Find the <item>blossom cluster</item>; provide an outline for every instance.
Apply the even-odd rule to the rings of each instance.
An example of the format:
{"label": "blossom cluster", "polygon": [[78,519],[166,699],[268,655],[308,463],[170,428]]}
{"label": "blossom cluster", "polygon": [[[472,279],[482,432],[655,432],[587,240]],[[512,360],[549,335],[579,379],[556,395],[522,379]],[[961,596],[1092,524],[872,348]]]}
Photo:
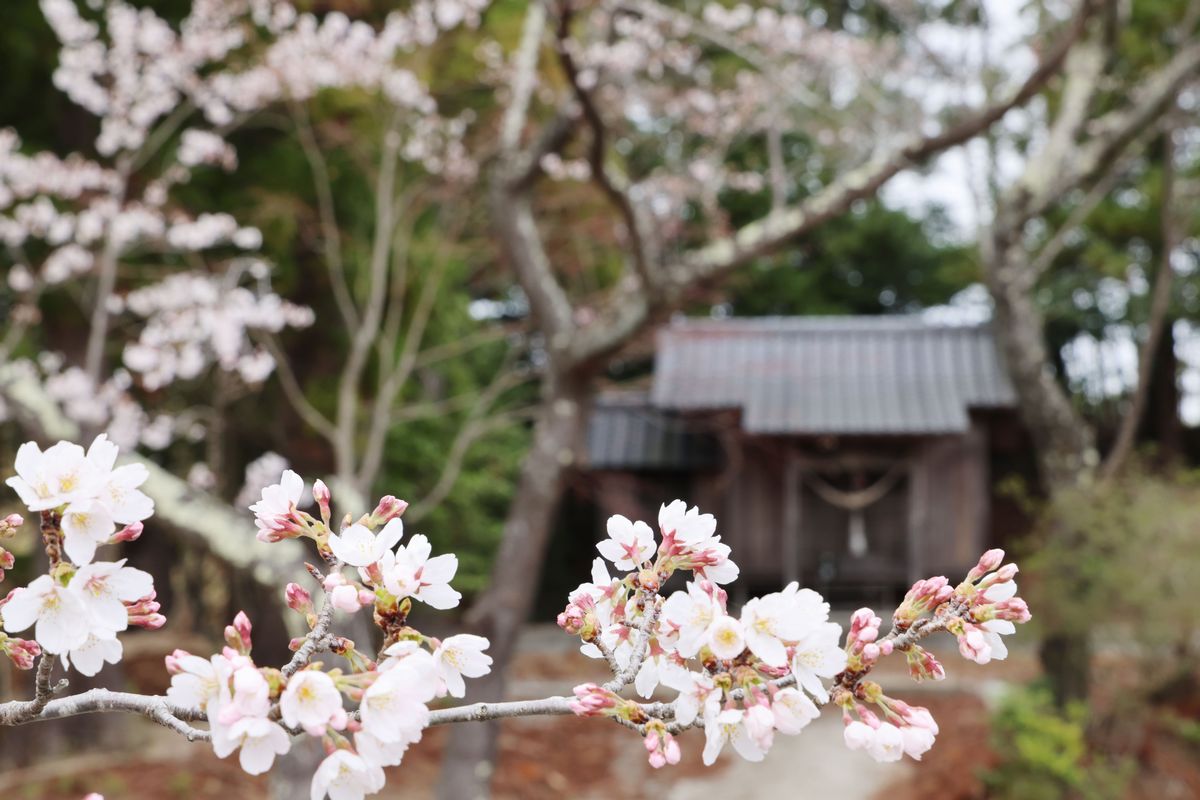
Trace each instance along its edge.
{"label": "blossom cluster", "polygon": [[[53,83],[73,101],[99,119],[95,155],[30,152],[14,131],[0,129],[0,236],[5,283],[16,296],[10,315],[24,329],[40,319],[39,297],[62,283],[95,278],[103,291],[94,301],[106,315],[129,311],[135,323],[121,328],[135,333],[123,352],[124,367],[105,377],[90,362],[87,373],[67,371],[54,388],[67,415],[84,425],[103,428],[123,446],[162,447],[178,434],[167,416],[147,414],[134,399],[133,382],[153,392],[175,380],[195,378],[212,363],[252,385],[266,380],[276,365],[268,350],[248,333],[311,325],[312,311],[283,301],[264,281],[265,262],[248,256],[262,246],[262,232],[221,211],[200,213],[182,206],[172,191],[202,169],[235,170],[239,161],[229,134],[257,113],[282,104],[302,104],[325,90],[364,91],[380,95],[395,111],[398,157],[451,181],[474,176],[477,168],[464,143],[471,116],[443,117],[422,78],[406,61],[450,30],[478,25],[488,0],[419,0],[392,14],[378,27],[352,21],[342,13],[305,14],[285,0],[196,0],[178,25],[125,0],[40,0],[41,11],[61,44]],[[117,268],[124,261],[152,260],[176,270],[150,286],[139,278],[152,272]],[[93,334],[102,338],[109,322],[93,315]],[[240,280],[247,271],[258,279],[253,289]]]}
{"label": "blossom cluster", "polygon": [[[443,696],[464,697],[467,679],[489,672],[488,640],[468,633],[440,639],[423,635],[406,623],[414,600],[442,610],[455,607],[462,596],[449,585],[457,569],[457,558],[451,554],[432,556],[429,540],[418,533],[402,544],[404,502],[386,495],[372,512],[352,521],[348,516],[335,533],[330,526],[332,496],[322,480],[315,481],[310,492],[318,517],[301,510],[306,484],[297,473],[286,469],[279,482],[262,488],[260,500],[251,506],[263,543],[304,536],[313,540],[329,568],[325,575],[312,567],[326,599],[318,611],[310,591],[293,582],[284,589],[287,606],[304,617],[310,635],[292,642],[298,656],[282,669],[258,666],[251,657],[251,621],[241,613],[226,630],[226,648],[207,659],[178,650],[166,659],[172,679],[167,697],[179,706],[203,710],[208,720],[214,752],[223,759],[238,750],[242,769],[255,775],[270,770],[276,756],[289,751],[293,734],[319,737],[328,753],[312,780],[311,797],[360,798],[384,786],[384,767],[399,765],[408,746],[420,740],[430,720],[430,704]],[[328,632],[333,613],[353,614],[370,607],[376,623],[383,631],[384,643],[376,659],[360,652],[352,641]],[[340,656],[347,665],[333,668],[307,661],[319,648]],[[342,574],[345,567],[355,568],[356,576]],[[346,703],[358,704],[352,713]]]}
{"label": "blossom cluster", "polygon": [[[916,583],[895,613],[892,632],[881,635],[882,620],[867,608],[855,612],[843,644],[841,626],[829,620],[830,606],[816,593],[792,583],[779,591],[746,601],[736,616],[729,612],[727,594],[721,587],[739,574],[716,530],[716,520],[679,500],[660,508],[657,541],[650,526],[615,515],[608,521],[608,537],[596,545],[602,556],[626,575],[612,578],[603,559],[594,561],[591,581],[576,588],[557,621],[564,630],[581,638],[585,655],[607,658],[616,678],[604,685],[586,684],[576,687],[572,708],[577,715],[610,717],[641,732],[652,767],[678,763],[681,754],[674,735],[695,725],[705,728],[704,764],[713,764],[727,742],[747,761],[762,760],[778,734],[797,735],[831,702],[843,708],[846,745],[882,761],[919,757],[931,747],[939,728],[927,710],[886,696],[878,685],[864,679],[879,659],[901,649],[907,655],[914,678],[944,678],[942,666],[916,640],[941,629],[957,635],[963,655],[981,663],[1005,656],[998,634],[1012,632],[1012,623],[1029,620],[1028,608],[1015,594],[1012,565],[995,570],[1004,553],[990,550],[957,589],[941,576]],[[661,685],[677,693],[666,716],[618,694],[629,683],[646,699]],[[664,597],[660,590],[677,570],[693,574],[684,587]]]}
{"label": "blossom cluster", "polygon": [[[132,626],[156,629],[166,622],[157,604],[151,575],[126,565],[124,559],[112,562],[94,561],[98,547],[136,540],[153,510],[153,503],[139,488],[148,476],[145,466],[136,462],[117,466],[118,447],[101,434],[87,450],[70,442],[60,442],[43,451],[33,442],[20,446],[15,461],[16,475],[6,481],[30,511],[40,515],[42,535],[50,564],[50,571],[23,587],[12,590],[0,603],[0,618],[7,633],[18,633],[34,627],[34,640],[20,640],[0,633],[0,646],[18,668],[30,669],[34,657],[43,652],[61,658],[63,664],[89,676],[98,673],[105,663],[118,663],[123,651],[117,634]],[[20,515],[12,515],[0,523],[0,534],[10,533],[24,523]],[[0,560],[12,567],[11,554]]]}
{"label": "blossom cluster", "polygon": [[1004,550],[988,550],[960,584],[953,587],[943,575],[915,582],[893,614],[893,630],[899,634],[898,639],[880,638],[881,618],[865,607],[854,613],[847,639],[847,671],[854,679],[853,688],[839,687],[833,699],[843,710],[845,743],[852,749],[863,750],[879,761],[895,761],[907,755],[918,760],[933,744],[939,729],[929,711],[887,696],[876,682],[860,680],[882,656],[890,655],[902,640],[911,677],[917,681],[945,678],[945,670],[933,654],[915,642],[903,640],[945,629],[957,638],[960,655],[979,664],[1006,658],[1008,651],[1001,637],[1015,632],[1015,623],[1026,623],[1031,617],[1027,604],[1016,595],[1016,564],[1002,565]]}
{"label": "blossom cluster", "polygon": [[[171,275],[159,283],[134,290],[122,298],[114,298],[113,310],[126,310],[144,320],[136,342],[128,344],[124,351],[124,364],[139,376],[142,385],[153,391],[176,380],[195,378],[214,361],[222,370],[235,373],[247,384],[262,383],[274,369],[274,359],[265,349],[250,342],[249,332],[258,330],[276,333],[286,327],[301,328],[311,325],[315,318],[311,309],[286,302],[270,291],[257,292],[236,283],[239,269],[223,275],[184,272]],[[260,264],[260,277],[265,277],[266,267]]]}
{"label": "blossom cluster", "polygon": [[[676,500],[658,511],[658,535],[645,523],[613,516],[590,579],[572,591],[557,624],[582,640],[583,653],[607,661],[613,680],[576,686],[573,699],[547,698],[541,711],[610,719],[641,734],[649,763],[656,769],[682,760],[678,734],[692,727],[704,728],[703,763],[713,764],[727,744],[747,761],[762,761],[778,735],[797,735],[830,703],[842,709],[845,745],[881,761],[921,757],[934,743],[939,727],[928,710],[889,696],[868,675],[880,659],[903,651],[914,680],[944,678],[942,664],[918,642],[939,630],[956,636],[962,656],[981,664],[1007,656],[1001,637],[1030,618],[1028,606],[1016,594],[1016,568],[991,549],[956,587],[940,576],[916,582],[893,614],[891,631],[882,634],[883,619],[865,607],[852,614],[846,636],[819,594],[796,584],[746,602],[733,614],[724,587],[740,575],[713,517]],[[206,658],[178,649],[165,658],[171,685],[154,714],[172,713],[192,738],[207,738],[221,759],[237,752],[241,767],[253,775],[268,771],[299,735],[317,737],[327,753],[312,777],[311,799],[358,800],[383,788],[385,767],[396,766],[435,718],[435,703],[466,696],[467,680],[490,673],[489,640],[473,634],[431,637],[408,624],[414,602],[442,610],[457,607],[462,595],[450,586],[459,565],[453,553],[434,556],[427,536],[404,536],[405,502],[387,494],[371,512],[333,522],[331,492],[321,479],[307,485],[298,473],[286,469],[250,507],[262,543],[309,538],[324,566],[305,565],[324,599],[295,581],[284,588],[285,605],[303,619],[309,633],[292,641],[293,658],[281,667],[258,664],[252,656],[252,624],[242,611],[225,630],[225,647]],[[45,667],[54,658],[88,676],[121,658],[119,633],[132,625],[154,628],[163,624],[149,574],[117,562],[94,561],[97,547],[137,539],[154,506],[141,489],[147,470],[137,462],[117,466],[117,448],[102,434],[86,449],[63,441],[43,451],[33,442],[20,447],[10,485],[31,512],[39,515],[50,571],[0,601],[0,650],[19,668]],[[383,644],[369,651],[333,630],[334,620],[368,610]],[[620,694],[628,686],[647,701],[663,688],[675,693],[669,703],[644,702]],[[0,519],[0,538],[8,537],[25,523],[19,514]],[[679,590],[665,590],[677,572],[689,578]],[[187,727],[183,720],[206,719],[206,732]],[[10,637],[33,626],[34,639]],[[0,566],[11,567],[11,556],[0,550]],[[471,708],[486,719],[490,706]]]}

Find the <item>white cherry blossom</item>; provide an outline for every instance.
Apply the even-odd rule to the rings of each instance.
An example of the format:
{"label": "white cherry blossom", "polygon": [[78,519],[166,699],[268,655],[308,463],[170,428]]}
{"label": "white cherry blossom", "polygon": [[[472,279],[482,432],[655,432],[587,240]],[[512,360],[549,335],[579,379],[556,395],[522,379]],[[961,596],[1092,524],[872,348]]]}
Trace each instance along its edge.
{"label": "white cherry blossom", "polygon": [[123,559],[117,562],[96,562],[80,567],[68,583],[70,591],[79,597],[85,610],[89,628],[113,632],[124,631],[128,626],[128,618],[125,603],[131,603],[149,595],[153,592],[153,577],[144,571],[126,566]]}
{"label": "white cherry blossom", "polygon": [[377,562],[401,540],[403,533],[403,523],[398,517],[389,521],[378,533],[374,533],[364,525],[354,524],[346,528],[339,534],[330,534],[329,539],[329,546],[336,557],[346,564],[356,567],[366,567]]}
{"label": "white cherry blossom", "polygon": [[342,697],[329,675],[319,670],[308,669],[299,672],[291,677],[281,697],[279,706],[284,723],[290,727],[302,727],[312,735],[322,735],[327,725],[339,730],[345,726],[347,717],[342,705]]}
{"label": "white cherry blossom", "polygon": [[385,783],[384,773],[380,767],[369,763],[360,756],[348,750],[340,749],[330,755],[319,765],[313,778],[310,796],[310,800],[321,800],[327,795],[332,800],[359,800],[382,789]]}
{"label": "white cherry blossom", "polygon": [[270,485],[262,489],[260,500],[248,508],[255,514],[255,523],[259,531],[259,539],[266,539],[279,532],[288,530],[304,489],[303,479],[293,470],[284,470],[279,483]]}
{"label": "white cherry blossom", "polygon": [[263,716],[245,716],[228,726],[217,725],[213,727],[212,743],[214,751],[219,758],[225,758],[240,747],[239,764],[247,774],[258,775],[269,771],[274,764],[276,756],[285,754],[290,750],[291,738],[284,728]]}
{"label": "white cherry blossom", "polygon": [[749,734],[744,723],[745,712],[740,709],[727,709],[706,721],[705,728],[706,743],[702,756],[703,763],[707,766],[711,766],[720,754],[726,742],[730,743],[738,754],[748,761],[755,762],[763,760],[765,753]]}
{"label": "white cherry blossom", "polygon": [[444,610],[457,607],[462,595],[448,585],[457,571],[458,557],[450,553],[430,558],[432,548],[426,536],[418,534],[412,537],[407,545],[399,546],[394,555],[386,551],[380,562],[386,589],[398,598],[411,597],[439,610]]}
{"label": "white cherry blossom", "polygon": [[724,608],[716,591],[706,591],[698,582],[688,582],[685,591],[678,591],[671,594],[664,603],[661,615],[662,619],[678,627],[677,651],[686,658],[694,656],[707,641],[709,630],[715,621],[724,614]]}
{"label": "white cherry blossom", "polygon": [[105,663],[112,664],[120,663],[123,653],[123,646],[114,634],[103,632],[99,635],[92,631],[82,645],[60,655],[63,668],[68,669],[72,667],[81,674],[90,677],[99,673]]}
{"label": "white cherry blossom", "polygon": [[740,621],[729,616],[725,615],[716,619],[709,629],[706,643],[713,655],[722,660],[731,660],[737,657],[745,650],[746,642],[744,631]]}
{"label": "white cherry blossom", "polygon": [[6,479],[6,484],[15,490],[30,511],[50,510],[76,501],[94,498],[99,490],[102,478],[79,445],[60,441],[43,452],[35,442],[25,442],[18,449],[15,461],[16,476]]}
{"label": "white cherry blossom", "polygon": [[11,633],[23,631],[35,625],[34,637],[45,652],[57,655],[66,653],[85,644],[89,635],[89,612],[79,595],[58,583],[50,575],[42,575],[25,587],[14,591],[8,601],[0,610],[6,630]]}
{"label": "white cherry blossom", "polygon": [[621,515],[613,515],[607,522],[608,538],[596,544],[597,550],[620,570],[635,570],[653,557],[656,549],[653,532],[647,524],[640,521],[634,522]]}
{"label": "white cherry blossom", "polygon": [[429,711],[426,704],[436,696],[438,683],[418,667],[410,664],[400,663],[382,673],[364,693],[360,706],[363,729],[378,742],[403,746],[419,741],[429,719]]}
{"label": "white cherry blossom", "polygon": [[64,512],[62,517],[63,547],[64,551],[71,561],[78,565],[85,565],[93,560],[97,547],[103,545],[112,537],[116,530],[115,522],[107,508],[97,500],[91,499],[72,503]]}
{"label": "white cherry blossom", "polygon": [[790,666],[799,686],[820,702],[827,702],[828,694],[822,680],[832,678],[844,669],[846,664],[846,654],[840,644],[841,634],[841,626],[836,623],[823,622],[804,633],[794,645]]}
{"label": "white cherry blossom", "polygon": [[786,735],[796,735],[820,714],[820,710],[803,692],[791,687],[787,687],[778,691],[771,700],[771,709],[776,730]]}
{"label": "white cherry blossom", "polygon": [[492,662],[492,658],[484,652],[491,644],[487,638],[470,634],[459,634],[444,638],[433,654],[433,658],[437,673],[444,683],[447,691],[452,697],[465,697],[465,686],[464,677],[475,678],[489,674]]}
{"label": "white cherry blossom", "polygon": [[705,672],[694,672],[676,666],[662,670],[661,679],[663,684],[679,692],[675,702],[675,719],[682,727],[690,726],[698,717],[703,720],[708,720],[720,713],[721,692],[716,686],[711,675]]}

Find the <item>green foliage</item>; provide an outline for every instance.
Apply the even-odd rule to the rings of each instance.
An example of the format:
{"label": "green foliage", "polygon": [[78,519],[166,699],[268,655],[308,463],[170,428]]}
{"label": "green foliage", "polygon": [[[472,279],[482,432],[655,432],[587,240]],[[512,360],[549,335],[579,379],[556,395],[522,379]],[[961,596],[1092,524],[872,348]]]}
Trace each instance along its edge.
{"label": "green foliage", "polygon": [[1049,691],[1041,686],[1018,690],[1007,697],[991,720],[991,744],[999,757],[999,763],[982,776],[991,797],[1001,800],[1059,800],[1064,797],[1082,800],[1103,800],[1122,797],[1132,766],[1123,762],[1109,762],[1090,752],[1086,734],[1088,711],[1086,705],[1076,704],[1061,712],[1056,709]]}
{"label": "green foliage", "polygon": [[1153,477],[1135,469],[1117,482],[1061,494],[1043,511],[1039,551],[1024,563],[1036,578],[1028,593],[1030,605],[1039,610],[1035,622],[1052,631],[1103,629],[1106,636],[1135,646],[1123,648],[1140,659],[1137,673],[1149,687],[1177,673],[1180,669],[1200,665],[1196,641],[1200,626],[1200,583],[1194,579],[1200,568],[1200,555],[1195,548],[1195,532],[1200,526],[1200,477],[1195,472]]}
{"label": "green foliage", "polygon": [[910,312],[946,301],[975,278],[977,267],[969,248],[949,243],[949,222],[937,209],[922,221],[874,201],[827,223],[780,259],[762,260],[732,278],[730,294],[733,314],[739,315],[832,314],[869,314]]}

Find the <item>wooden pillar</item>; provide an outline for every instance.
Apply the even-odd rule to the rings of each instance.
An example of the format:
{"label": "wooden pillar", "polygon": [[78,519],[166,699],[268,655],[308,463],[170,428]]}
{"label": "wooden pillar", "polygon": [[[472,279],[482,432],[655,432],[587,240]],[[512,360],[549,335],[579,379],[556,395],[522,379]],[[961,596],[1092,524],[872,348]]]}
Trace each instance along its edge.
{"label": "wooden pillar", "polygon": [[781,576],[784,584],[800,580],[802,569],[802,533],[801,529],[802,511],[802,488],[800,461],[797,455],[790,449],[786,452],[782,491],[783,501],[783,530],[781,552]]}
{"label": "wooden pillar", "polygon": [[909,582],[913,583],[925,576],[925,556],[927,549],[925,543],[929,521],[928,507],[929,497],[929,478],[928,449],[925,442],[917,444],[908,460],[907,574]]}

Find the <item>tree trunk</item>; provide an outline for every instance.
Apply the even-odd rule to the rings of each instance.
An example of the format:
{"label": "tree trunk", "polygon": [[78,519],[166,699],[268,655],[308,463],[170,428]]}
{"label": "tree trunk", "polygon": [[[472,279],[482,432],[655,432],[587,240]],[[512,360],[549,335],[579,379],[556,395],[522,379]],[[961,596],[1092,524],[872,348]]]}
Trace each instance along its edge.
{"label": "tree trunk", "polygon": [[1179,367],[1175,349],[1172,320],[1168,320],[1164,327],[1154,358],[1153,378],[1150,385],[1146,413],[1143,421],[1144,435],[1156,445],[1155,460],[1161,467],[1168,468],[1179,464],[1183,457],[1183,426],[1179,411],[1180,396],[1178,384]]}
{"label": "tree trunk", "polygon": [[[490,639],[489,653],[494,660],[491,674],[470,683],[468,699],[477,702],[496,702],[504,699],[507,675],[521,627],[528,617],[537,592],[545,553],[568,469],[577,461],[584,437],[591,375],[558,376],[551,374],[544,381],[544,397],[535,427],[531,449],[524,462],[491,575],[490,588],[475,603],[465,619],[469,629]],[[471,800],[489,797],[499,723],[467,723],[457,729],[444,757],[438,796],[447,800]]]}
{"label": "tree trunk", "polygon": [[[1052,506],[1056,496],[1091,484],[1099,461],[1091,427],[1082,419],[1052,369],[1044,338],[1044,323],[1030,284],[1033,279],[1023,259],[1025,252],[1001,239],[995,239],[984,261],[990,290],[995,306],[993,328],[1016,391],[1021,416],[1034,442],[1041,481]],[[1086,700],[1090,684],[1091,641],[1086,629],[1046,630],[1039,654],[1056,701],[1061,706],[1073,700]],[[1054,537],[1073,537],[1071,526],[1060,519],[1051,530]],[[1077,576],[1055,575],[1056,580],[1075,581]]]}

